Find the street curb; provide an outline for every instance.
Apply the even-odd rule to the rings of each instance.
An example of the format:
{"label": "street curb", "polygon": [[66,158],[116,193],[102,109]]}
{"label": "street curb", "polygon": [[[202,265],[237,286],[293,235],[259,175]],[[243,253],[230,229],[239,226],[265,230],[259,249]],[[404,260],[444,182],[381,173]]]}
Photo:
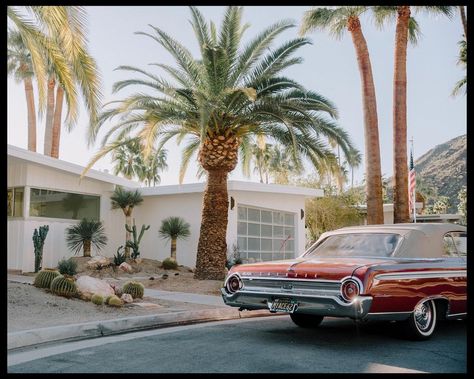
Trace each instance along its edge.
{"label": "street curb", "polygon": [[59,342],[69,342],[84,339],[100,337],[149,329],[184,325],[203,322],[228,320],[244,318],[273,316],[275,315],[266,310],[244,311],[239,311],[235,309],[214,309],[191,311],[172,312],[168,313],[97,321],[68,325],[35,329],[23,331],[8,333],[7,338],[7,350],[12,351],[18,349],[43,345]]}

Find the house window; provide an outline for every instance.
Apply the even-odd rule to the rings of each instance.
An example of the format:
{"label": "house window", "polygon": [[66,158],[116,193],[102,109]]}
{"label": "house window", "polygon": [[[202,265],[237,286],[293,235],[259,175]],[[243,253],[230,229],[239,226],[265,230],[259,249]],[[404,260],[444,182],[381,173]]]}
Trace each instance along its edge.
{"label": "house window", "polygon": [[295,254],[295,214],[286,212],[242,206],[238,206],[237,244],[242,259],[247,259],[252,258],[258,261],[265,261],[294,258]]}
{"label": "house window", "polygon": [[100,214],[100,196],[78,194],[76,193],[62,192],[35,188],[31,188],[30,193],[30,216],[43,217],[78,220],[83,218],[99,220]]}
{"label": "house window", "polygon": [[14,217],[23,217],[23,207],[24,191],[24,187],[17,187],[13,188],[7,188],[7,216]]}

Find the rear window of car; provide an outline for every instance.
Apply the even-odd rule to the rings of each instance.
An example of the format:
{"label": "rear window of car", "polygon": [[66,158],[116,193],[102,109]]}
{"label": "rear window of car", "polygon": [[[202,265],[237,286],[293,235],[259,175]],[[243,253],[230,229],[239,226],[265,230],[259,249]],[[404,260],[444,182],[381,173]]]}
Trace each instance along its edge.
{"label": "rear window of car", "polygon": [[386,233],[348,233],[329,236],[324,240],[306,253],[304,257],[388,257],[393,254],[401,238],[400,234]]}

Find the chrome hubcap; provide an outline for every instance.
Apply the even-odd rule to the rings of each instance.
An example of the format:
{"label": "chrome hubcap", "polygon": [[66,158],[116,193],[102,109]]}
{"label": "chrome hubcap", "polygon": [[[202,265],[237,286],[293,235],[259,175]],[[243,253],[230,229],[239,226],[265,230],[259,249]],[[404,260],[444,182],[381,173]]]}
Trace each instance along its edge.
{"label": "chrome hubcap", "polygon": [[428,303],[424,302],[424,303],[418,305],[415,309],[414,315],[415,317],[415,321],[417,326],[421,331],[425,331],[429,329],[431,325],[432,315],[432,310]]}

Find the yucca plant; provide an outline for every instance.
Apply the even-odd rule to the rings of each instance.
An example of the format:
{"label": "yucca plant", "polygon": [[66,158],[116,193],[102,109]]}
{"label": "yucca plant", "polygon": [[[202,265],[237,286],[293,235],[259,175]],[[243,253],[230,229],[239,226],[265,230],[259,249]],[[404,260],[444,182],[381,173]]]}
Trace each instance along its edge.
{"label": "yucca plant", "polygon": [[83,257],[91,257],[91,246],[94,246],[97,250],[101,250],[106,244],[108,239],[105,233],[104,227],[101,221],[82,219],[79,223],[66,229],[66,239],[68,248],[76,254],[83,248]]}
{"label": "yucca plant", "polygon": [[183,218],[177,217],[169,217],[164,219],[159,230],[159,234],[161,238],[167,240],[171,240],[171,259],[176,261],[176,251],[177,239],[183,239],[187,238],[190,234],[190,224],[186,222]]}

